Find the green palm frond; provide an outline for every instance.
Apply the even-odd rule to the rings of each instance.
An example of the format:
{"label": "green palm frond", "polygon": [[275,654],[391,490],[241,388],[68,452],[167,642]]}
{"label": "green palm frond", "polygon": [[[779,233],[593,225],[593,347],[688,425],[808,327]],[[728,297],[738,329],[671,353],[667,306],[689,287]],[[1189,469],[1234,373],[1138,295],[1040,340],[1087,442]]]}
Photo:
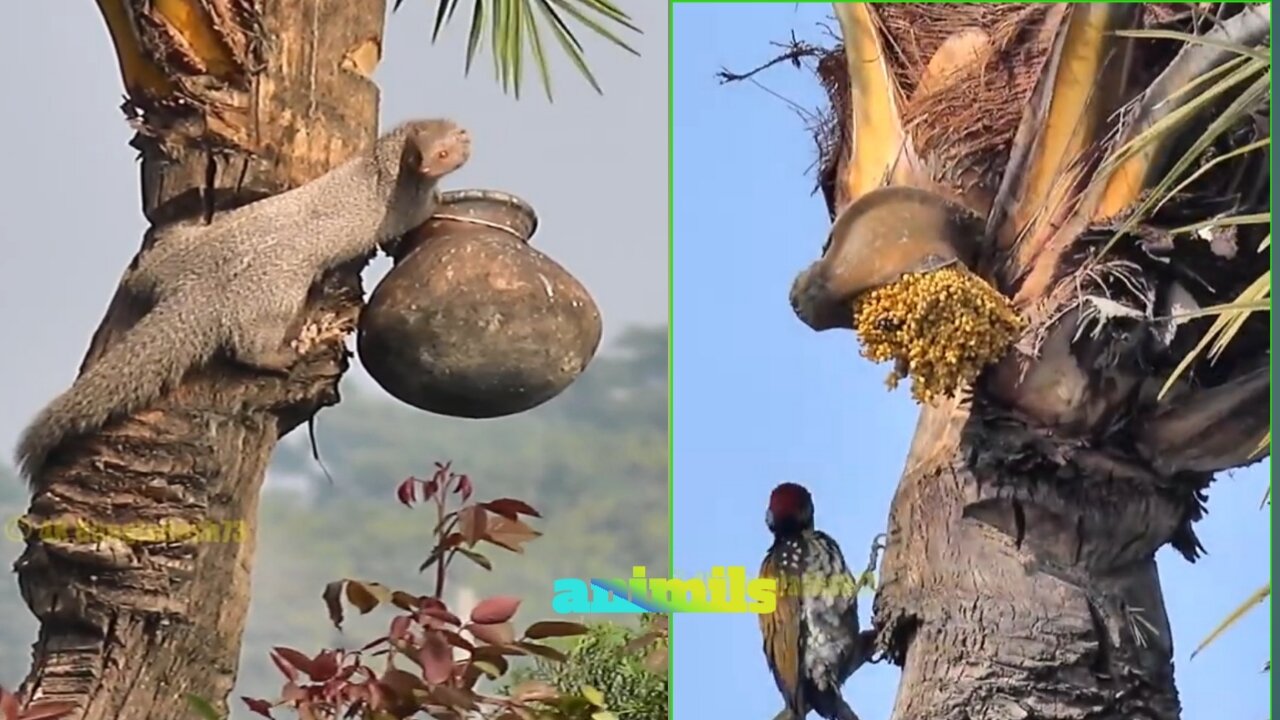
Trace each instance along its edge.
{"label": "green palm frond", "polygon": [[1173,186],[1181,181],[1183,186],[1193,179],[1182,177],[1209,146],[1243,118],[1270,90],[1270,64],[1252,61],[1241,66],[1193,97],[1189,98],[1178,108],[1154,121],[1118,149],[1105,165],[1100,177],[1109,178],[1112,171],[1136,156],[1146,153],[1156,156],[1158,147],[1174,141],[1188,120],[1202,113],[1214,102],[1229,91],[1245,83],[1250,83],[1191,145],[1152,189],[1147,198],[1127,217],[1104,248],[1104,253],[1152,211],[1173,196]]}
{"label": "green palm frond", "polygon": [[[638,33],[642,32],[618,6],[608,0],[471,0],[472,7],[464,71],[469,73],[483,40],[487,26],[496,79],[506,91],[520,98],[526,59],[530,57],[536,67],[548,100],[553,100],[549,56],[544,43],[544,34],[548,31],[593,89],[602,94],[603,90],[587,64],[583,46],[568,21],[573,21],[625,51],[636,56],[640,53],[621,39],[611,26]],[[437,0],[432,42],[438,39],[444,27],[452,22],[460,0]],[[395,0],[393,10],[398,9],[405,0]]]}
{"label": "green palm frond", "polygon": [[[1104,216],[1128,204],[1136,187],[1150,188],[1116,230],[1102,252],[1107,252],[1122,237],[1206,170],[1202,168],[1190,177],[1185,177],[1208,147],[1248,116],[1260,104],[1264,104],[1270,91],[1270,58],[1269,54],[1270,14],[1267,5],[1252,5],[1203,36],[1160,30],[1117,30],[1116,34],[1123,37],[1173,39],[1185,43],[1180,53],[1138,100],[1135,122],[1126,129],[1117,148],[1113,150],[1096,175],[1102,186],[1098,189]],[[1212,120],[1159,179],[1145,177],[1156,165],[1156,159],[1166,157],[1196,118],[1203,118],[1210,107],[1231,94],[1236,97]],[[1239,155],[1262,146],[1257,143],[1234,151]]]}
{"label": "green palm frond", "polygon": [[1196,316],[1217,315],[1215,321],[1198,343],[1179,363],[1161,389],[1158,397],[1163,398],[1176,381],[1208,347],[1208,359],[1212,362],[1222,353],[1235,337],[1250,314],[1261,311],[1266,313],[1270,307],[1270,273],[1269,269],[1252,282],[1233,302],[1179,315],[1177,319],[1189,319]]}
{"label": "green palm frond", "polygon": [[[1124,33],[1130,36],[1181,40],[1189,45],[1202,45],[1194,51],[1184,49],[1185,62],[1172,79],[1178,81],[1163,100],[1174,100],[1150,115],[1147,123],[1120,151],[1116,164],[1155,145],[1171,145],[1178,127],[1229,91],[1238,93],[1154,186],[1110,242],[1114,243],[1124,231],[1177,197],[1182,191],[1213,168],[1257,150],[1269,151],[1269,136],[1221,154],[1188,173],[1206,148],[1243,120],[1257,105],[1266,103],[1270,88],[1269,41],[1246,45],[1229,41],[1219,36],[1197,36],[1161,31],[1136,31]],[[1238,335],[1246,319],[1254,312],[1270,312],[1270,270],[1264,271],[1230,303],[1203,308],[1178,319],[1211,315],[1217,318],[1196,346],[1181,360],[1159,393],[1162,397],[1202,354],[1213,363]],[[1191,653],[1192,659],[1256,606],[1270,597],[1270,583],[1265,584],[1230,613]],[[1172,233],[1195,233],[1212,227],[1270,223],[1269,212],[1216,218],[1174,229]],[[1269,7],[1257,6],[1245,11],[1255,16],[1237,21],[1246,31],[1238,34],[1257,40],[1270,34]],[[1271,445],[1269,429],[1256,447],[1255,456],[1267,451]],[[1259,244],[1258,252],[1269,252],[1270,235]],[[1263,507],[1270,502],[1269,486],[1262,500]],[[1214,59],[1214,51],[1223,51]]]}
{"label": "green palm frond", "polygon": [[1116,35],[1125,37],[1140,38],[1177,40],[1190,44],[1200,44],[1225,50],[1244,56],[1250,57],[1270,63],[1270,54],[1262,49],[1231,42],[1210,36],[1198,35],[1166,30],[1126,30],[1116,31]]}
{"label": "green palm frond", "polygon": [[[1188,46],[1161,79],[1168,79],[1166,91],[1144,99],[1153,109],[1142,128],[1108,160],[1115,167],[1151,146],[1171,142],[1180,126],[1233,88],[1244,88],[1204,130],[1165,173],[1110,240],[1107,248],[1132,226],[1177,196],[1182,190],[1217,165],[1261,149],[1269,149],[1269,137],[1234,149],[1187,173],[1208,146],[1244,119],[1270,93],[1270,58],[1267,49],[1223,39],[1229,34],[1201,36],[1165,31],[1142,30],[1119,32],[1128,36],[1181,40]],[[1183,358],[1158,393],[1161,398],[1206,350],[1210,363],[1222,354],[1252,313],[1270,311],[1270,271],[1264,272],[1231,303],[1204,308],[1177,319],[1214,315],[1217,319],[1197,345]],[[1270,212],[1214,218],[1171,230],[1172,234],[1193,233],[1216,227],[1270,223]],[[1261,6],[1249,10],[1267,21],[1265,27],[1269,35],[1269,11]],[[1269,236],[1259,245],[1259,252],[1269,251]],[[1259,444],[1259,451],[1269,447],[1269,435]],[[1201,88],[1198,93],[1187,93],[1192,86]],[[1254,29],[1241,35],[1257,34],[1261,26]],[[1216,79],[1210,84],[1206,78],[1211,73]]]}
{"label": "green palm frond", "polygon": [[1228,615],[1199,645],[1191,654],[1192,659],[1244,616],[1255,606],[1261,603],[1270,596],[1270,582],[1252,594],[1239,606]]}

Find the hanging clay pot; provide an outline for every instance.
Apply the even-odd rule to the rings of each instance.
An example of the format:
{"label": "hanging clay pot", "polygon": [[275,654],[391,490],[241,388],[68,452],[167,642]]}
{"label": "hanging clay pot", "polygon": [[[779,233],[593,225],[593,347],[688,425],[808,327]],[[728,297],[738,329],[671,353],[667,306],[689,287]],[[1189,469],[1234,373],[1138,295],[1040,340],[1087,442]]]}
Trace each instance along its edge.
{"label": "hanging clay pot", "polygon": [[957,262],[971,268],[985,227],[982,218],[966,208],[930,191],[906,186],[883,187],[867,193],[844,209],[833,223],[822,258],[797,275],[791,290],[791,303],[798,317],[816,331],[853,327],[852,303],[864,292],[894,282],[907,273],[934,271]]}
{"label": "hanging clay pot", "polygon": [[443,193],[435,215],[394,249],[395,266],[373,292],[359,322],[358,349],[362,365],[387,392],[405,403],[430,412],[465,418],[492,418],[526,411],[558,395],[581,374],[597,351],[603,325],[596,304],[585,288],[557,263],[528,244],[538,224],[533,208],[519,198],[495,191],[467,190]]}

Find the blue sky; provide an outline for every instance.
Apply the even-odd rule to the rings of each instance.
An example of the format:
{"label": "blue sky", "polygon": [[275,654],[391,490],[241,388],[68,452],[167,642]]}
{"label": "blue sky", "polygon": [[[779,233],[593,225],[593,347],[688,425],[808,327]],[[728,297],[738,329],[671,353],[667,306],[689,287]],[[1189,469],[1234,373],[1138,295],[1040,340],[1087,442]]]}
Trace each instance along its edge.
{"label": "blue sky", "polygon": [[[674,29],[674,473],[675,573],[689,577],[718,565],[757,566],[770,540],[763,521],[768,490],[783,479],[804,482],[815,494],[818,524],[841,543],[850,562],[863,563],[871,537],[882,530],[917,414],[904,386],[890,395],[882,384],[888,369],[860,359],[852,333],[812,333],[794,317],[786,300],[791,279],[819,253],[828,225],[821,195],[811,195],[815,147],[801,120],[779,99],[748,83],[720,86],[713,75],[723,66],[740,72],[773,57],[770,42],[786,40],[791,32],[815,42],[827,42],[819,23],[829,23],[830,5],[676,5]],[[1219,478],[1211,490],[1210,514],[1197,528],[1209,555],[1193,566],[1168,549],[1160,554],[1160,571],[1174,631],[1177,675],[1186,720],[1262,720],[1268,713],[1268,681],[1260,669],[1268,655],[1268,611],[1261,608],[1192,662],[1187,655],[1222,617],[1268,578],[1268,515],[1259,509],[1269,464]],[[674,718],[769,718],[782,706],[762,656],[754,615],[680,615],[674,624]],[[880,664],[860,671],[846,686],[846,697],[864,720],[889,718],[897,685],[897,668]],[[757,77],[767,88],[809,109],[822,103],[822,91],[810,74],[783,64]],[[864,625],[870,614],[870,594],[860,602]]]}

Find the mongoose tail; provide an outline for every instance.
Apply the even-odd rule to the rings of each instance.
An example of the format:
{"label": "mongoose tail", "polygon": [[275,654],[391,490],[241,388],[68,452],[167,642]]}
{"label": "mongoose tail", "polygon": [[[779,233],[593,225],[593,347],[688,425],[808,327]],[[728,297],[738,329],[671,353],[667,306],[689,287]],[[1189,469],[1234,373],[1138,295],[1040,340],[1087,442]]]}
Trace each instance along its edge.
{"label": "mongoose tail", "polygon": [[77,378],[71,387],[45,407],[24,431],[20,439],[16,456],[17,469],[33,489],[50,453],[69,438],[101,429],[110,419],[137,411],[181,380],[188,369],[206,360],[216,348],[216,328],[208,327],[212,317],[201,312],[199,307],[186,304],[175,298],[154,308]]}

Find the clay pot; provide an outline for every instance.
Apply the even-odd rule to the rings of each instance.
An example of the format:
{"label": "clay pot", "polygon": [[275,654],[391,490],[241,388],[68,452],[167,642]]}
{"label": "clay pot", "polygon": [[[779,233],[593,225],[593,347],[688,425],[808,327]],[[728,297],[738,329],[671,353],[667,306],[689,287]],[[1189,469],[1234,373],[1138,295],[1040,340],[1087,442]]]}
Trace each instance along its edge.
{"label": "clay pot", "polygon": [[983,219],[966,208],[930,191],[906,186],[893,186],[868,192],[843,210],[833,223],[822,258],[797,275],[791,290],[791,303],[798,317],[813,329],[819,331],[837,328],[853,329],[852,304],[863,292],[895,282],[907,273],[933,271],[958,262],[972,269],[979,242],[984,234]]}
{"label": "clay pot", "polygon": [[533,208],[519,198],[495,191],[467,190],[444,193],[434,216],[395,248],[395,266],[373,292],[360,320],[358,339],[359,359],[373,378],[394,397],[417,408],[453,417],[490,418],[524,412],[558,395],[582,373],[598,349],[603,324],[596,304],[584,287],[557,263],[528,244],[538,224]]}

